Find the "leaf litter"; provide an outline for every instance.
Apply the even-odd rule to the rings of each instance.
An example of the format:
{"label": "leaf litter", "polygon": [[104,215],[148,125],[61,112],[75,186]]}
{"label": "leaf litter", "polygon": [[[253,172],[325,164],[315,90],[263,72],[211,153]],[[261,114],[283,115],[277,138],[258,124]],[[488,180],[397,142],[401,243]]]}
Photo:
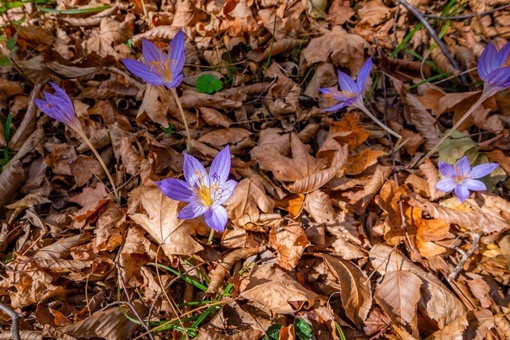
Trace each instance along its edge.
{"label": "leaf litter", "polygon": [[[2,8],[0,44],[0,198],[2,266],[0,280],[1,338],[116,339],[279,339],[438,338],[503,339],[510,338],[508,312],[510,250],[508,108],[509,9],[498,2],[364,1],[294,1],[229,1],[215,2],[13,2]],[[155,184],[169,178],[187,180],[188,190],[183,203],[166,196]],[[228,214],[225,229],[211,230],[201,208]],[[213,160],[227,148],[232,165],[219,171]],[[490,162],[500,165],[486,176],[473,177],[464,169],[488,169]],[[173,83],[174,69],[180,57],[185,59],[180,86]],[[360,98],[358,105],[327,113],[327,109],[353,98]],[[224,203],[221,184],[228,179],[238,183]],[[169,87],[145,84],[156,69]],[[188,202],[191,206],[197,218],[179,219],[179,214]],[[364,65],[363,88],[349,87]],[[195,174],[184,166],[185,153],[195,158]],[[443,191],[446,177],[450,187],[463,187],[461,196]],[[65,98],[68,117],[62,121],[60,98]],[[442,143],[441,139],[453,126],[456,130]],[[185,42],[171,42],[181,34]],[[321,92],[336,94],[328,99]],[[368,110],[377,120],[367,119]]]}

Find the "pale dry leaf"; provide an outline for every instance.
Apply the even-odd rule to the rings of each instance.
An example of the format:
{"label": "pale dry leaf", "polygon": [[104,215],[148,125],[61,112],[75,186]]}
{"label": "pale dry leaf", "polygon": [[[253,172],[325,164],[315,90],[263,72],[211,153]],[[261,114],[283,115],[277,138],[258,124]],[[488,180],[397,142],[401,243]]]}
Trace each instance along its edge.
{"label": "pale dry leaf", "polygon": [[334,210],[331,202],[329,196],[325,193],[319,190],[316,190],[306,195],[304,208],[308,212],[315,222],[320,223],[331,224],[337,222],[337,215]]}
{"label": "pale dry leaf", "polygon": [[[62,333],[81,338],[103,338],[109,340],[128,339],[132,337],[135,331],[141,326],[129,320],[124,313],[127,313],[132,318],[136,318],[128,307],[121,308],[117,307],[113,307],[95,313],[82,320],[68,326],[63,327],[59,329]],[[139,316],[143,319],[147,315],[148,310],[140,300],[135,300],[131,304]]]}
{"label": "pale dry leaf", "polygon": [[402,270],[388,272],[385,274],[382,281],[376,286],[375,293],[375,297],[378,301],[379,305],[384,309],[393,320],[399,320],[401,324],[409,324],[416,317],[417,309],[417,304],[421,297],[420,292],[422,281],[419,277],[410,271]]}
{"label": "pale dry leaf", "polygon": [[399,251],[394,248],[381,244],[376,244],[370,251],[369,257],[372,265],[381,276],[391,271],[404,270],[409,271],[415,274],[421,279],[423,283],[421,287],[421,298],[419,302],[419,308],[431,318],[436,321],[441,328],[453,321],[465,313],[465,308],[462,302],[433,274],[425,271],[402,255]]}
{"label": "pale dry leaf", "polygon": [[430,150],[439,142],[440,138],[440,132],[437,126],[434,118],[413,95],[407,94],[403,99],[410,112],[409,116],[412,124],[414,124],[416,128],[425,139],[425,149]]}
{"label": "pale dry leaf", "polygon": [[136,46],[141,46],[141,39],[154,40],[171,40],[179,30],[179,27],[173,26],[161,25],[148,30],[136,35],[132,36],[133,41]]}
{"label": "pale dry leaf", "polygon": [[467,312],[454,320],[450,323],[446,325],[441,329],[435,332],[428,337],[427,336],[427,340],[441,340],[460,339],[464,338],[466,328],[472,323],[472,321],[468,321],[467,316]]}
{"label": "pale dry leaf", "polygon": [[370,281],[363,271],[358,267],[349,261],[345,260],[325,254],[314,253],[315,256],[323,258],[328,268],[336,279],[341,288],[340,292],[341,294],[342,305],[348,318],[360,327],[366,319],[372,305],[372,295],[370,285]]}
{"label": "pale dry leaf", "polygon": [[224,94],[220,92],[212,94],[201,93],[197,93],[196,90],[187,90],[180,96],[180,100],[183,108],[189,109],[197,107],[208,107],[218,109],[230,109],[239,108],[242,106],[242,102],[226,98]]}
{"label": "pale dry leaf", "polygon": [[167,115],[169,108],[171,104],[170,98],[171,98],[169,90],[163,86],[155,86],[148,84],[144,95],[142,103],[139,108],[137,115],[137,122],[142,123],[146,116],[152,121],[159,124],[163,127],[167,128],[169,124]]}
{"label": "pale dry leaf", "polygon": [[35,259],[48,260],[66,259],[70,257],[71,248],[81,245],[90,241],[91,238],[89,234],[83,233],[85,234],[81,234],[62,238],[51,244],[37,251],[33,256]]}
{"label": "pale dry leaf", "polygon": [[296,39],[292,38],[285,38],[275,42],[271,44],[266,48],[261,48],[249,51],[248,54],[248,58],[256,62],[259,62],[268,58],[275,56],[293,49],[294,48],[306,44],[305,40]]}
{"label": "pale dry leaf", "polygon": [[313,306],[318,295],[314,292],[307,289],[300,284],[292,277],[277,266],[267,266],[256,266],[248,279],[248,283],[240,293],[241,297],[260,304],[275,313],[288,314],[293,314],[303,307],[307,308]]}
{"label": "pale dry leaf", "polygon": [[267,195],[263,187],[258,185],[252,180],[248,178],[245,178],[238,183],[232,195],[225,204],[230,219],[235,225],[242,226],[247,223],[257,223],[261,214],[272,213],[275,205],[274,201],[269,197]]}
{"label": "pale dry leaf", "polygon": [[217,265],[213,270],[209,273],[210,283],[206,292],[208,294],[215,294],[223,283],[225,278],[228,274],[233,265],[238,261],[249,257],[264,251],[266,246],[261,246],[261,247],[237,249],[227,254]]}
{"label": "pale dry leaf", "polygon": [[159,244],[164,253],[170,257],[174,255],[191,255],[203,249],[201,245],[191,237],[192,230],[189,227],[182,225],[183,220],[177,219],[179,202],[166,197],[157,187],[142,186],[130,192],[130,197],[139,195],[141,205],[146,213],[140,213],[130,214],[129,217],[147,231]]}
{"label": "pale dry leaf", "polygon": [[277,251],[277,263],[283,268],[289,271],[294,269],[307,247],[311,245],[307,238],[302,226],[300,223],[292,223],[282,227],[272,228],[269,235],[269,245]]}
{"label": "pale dry leaf", "polygon": [[140,167],[142,160],[142,158],[135,149],[131,143],[128,137],[122,137],[120,145],[120,154],[122,161],[127,173],[134,176],[137,172]]}
{"label": "pale dry leaf", "polygon": [[437,219],[442,220],[448,223],[456,224],[474,231],[482,231],[485,233],[498,233],[510,229],[510,225],[508,221],[500,215],[498,217],[498,212],[489,213],[488,209],[477,211],[460,211],[441,206],[437,204],[428,201],[418,195],[412,195],[407,202],[412,206],[418,207]]}
{"label": "pale dry leaf", "polygon": [[428,184],[429,192],[431,200],[436,200],[444,196],[448,193],[441,192],[436,189],[436,185],[439,179],[439,172],[432,162],[427,158],[419,167],[423,174],[424,174]]}

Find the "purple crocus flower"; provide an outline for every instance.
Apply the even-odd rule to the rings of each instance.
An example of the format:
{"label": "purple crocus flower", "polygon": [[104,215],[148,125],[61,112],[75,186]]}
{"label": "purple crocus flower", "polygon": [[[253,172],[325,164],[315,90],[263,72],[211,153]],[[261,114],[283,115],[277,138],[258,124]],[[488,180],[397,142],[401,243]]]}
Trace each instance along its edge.
{"label": "purple crocus flower", "polygon": [[233,180],[227,180],[230,170],[231,164],[229,147],[227,145],[213,160],[208,174],[200,162],[195,158],[185,153],[183,169],[184,175],[186,181],[174,178],[164,179],[156,183],[164,194],[170,198],[175,200],[190,203],[179,212],[178,219],[191,219],[199,216],[204,215],[205,221],[209,227],[219,232],[223,231],[228,219],[228,215],[226,210],[222,205],[232,194],[237,182]]}
{"label": "purple crocus flower", "polygon": [[436,185],[436,189],[443,192],[449,192],[453,190],[461,202],[464,202],[470,194],[470,191],[483,191],[487,189],[485,184],[477,179],[485,176],[489,174],[499,166],[497,163],[487,163],[478,165],[471,169],[470,164],[466,156],[464,156],[453,165],[439,161],[438,163],[439,171],[445,178],[439,181]]}
{"label": "purple crocus flower", "polygon": [[152,42],[142,39],[142,52],[144,57],[145,63],[129,59],[121,59],[128,70],[149,84],[159,86],[164,85],[168,88],[175,88],[182,82],[183,76],[181,73],[185,61],[184,46],[184,35],[180,29],[170,43],[168,54],[166,54]]}
{"label": "purple crocus flower", "polygon": [[491,43],[488,44],[481,55],[477,66],[479,75],[484,81],[484,92],[486,96],[490,96],[506,88],[510,87],[510,68],[507,64],[510,51],[510,41],[498,52],[495,46]]}
{"label": "purple crocus flower", "polygon": [[325,97],[333,99],[341,102],[323,110],[329,112],[338,110],[345,107],[352,106],[363,110],[364,106],[362,94],[363,94],[367,80],[372,68],[372,58],[370,57],[362,66],[358,74],[356,83],[349,75],[338,70],[338,83],[341,90],[326,88],[318,89]]}
{"label": "purple crocus flower", "polygon": [[47,115],[56,120],[66,125],[80,134],[83,134],[82,127],[76,115],[73,104],[70,98],[64,90],[53,82],[48,83],[52,86],[56,93],[55,95],[44,91],[43,92],[47,101],[40,99],[33,99],[38,108]]}

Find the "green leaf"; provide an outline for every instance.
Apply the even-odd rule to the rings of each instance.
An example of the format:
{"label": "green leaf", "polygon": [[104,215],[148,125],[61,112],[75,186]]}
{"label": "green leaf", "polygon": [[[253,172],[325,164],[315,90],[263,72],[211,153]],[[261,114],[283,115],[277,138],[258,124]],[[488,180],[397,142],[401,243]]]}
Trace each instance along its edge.
{"label": "green leaf", "polygon": [[279,340],[280,330],[282,326],[278,324],[274,324],[269,327],[266,332],[266,335],[261,338],[260,340]]}
{"label": "green leaf", "polygon": [[311,325],[303,319],[301,318],[296,318],[294,322],[294,323],[296,334],[300,340],[310,340],[313,338],[312,329]]}
{"label": "green leaf", "polygon": [[89,8],[70,9],[60,10],[38,6],[38,5],[36,6],[38,10],[43,12],[55,14],[72,15],[90,14],[100,12],[108,9],[112,7],[108,5],[107,5]]}
{"label": "green leaf", "polygon": [[220,90],[223,88],[223,84],[220,80],[216,79],[213,75],[205,74],[200,76],[197,80],[196,84],[196,88],[197,92],[202,93],[206,93],[211,94]]}
{"label": "green leaf", "polygon": [[17,38],[17,34],[15,34],[12,38],[8,38],[6,42],[6,48],[12,51],[15,49],[16,45]]}
{"label": "green leaf", "polygon": [[0,67],[10,66],[12,63],[11,59],[4,57],[0,57]]}

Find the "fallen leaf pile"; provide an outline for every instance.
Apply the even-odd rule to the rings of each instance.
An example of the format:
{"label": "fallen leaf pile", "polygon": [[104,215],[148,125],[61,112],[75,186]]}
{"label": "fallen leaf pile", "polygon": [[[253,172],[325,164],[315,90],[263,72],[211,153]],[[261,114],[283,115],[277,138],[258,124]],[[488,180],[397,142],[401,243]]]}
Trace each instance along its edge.
{"label": "fallen leaf pile", "polygon": [[[339,339],[510,339],[510,195],[509,90],[504,90],[483,102],[431,159],[418,162],[479,98],[482,83],[476,71],[477,61],[489,40],[500,49],[510,38],[510,11],[503,1],[332,1],[316,0],[294,1],[99,1],[7,1],[0,5],[0,168],[0,302],[1,340],[19,334],[22,339]],[[230,177],[239,183],[225,205],[229,219],[224,233],[214,233],[211,245],[207,241],[211,231],[202,217],[185,221],[177,216],[185,204],[164,196],[155,181],[183,176],[184,151],[189,152],[206,167],[227,144],[233,157]],[[142,39],[148,39],[164,50],[180,28],[185,36],[184,80],[176,89],[193,138],[187,151],[185,127],[178,104],[167,88],[148,85],[125,69],[120,58],[142,60]],[[331,104],[318,90],[337,87],[337,69],[355,77],[369,55],[375,63],[365,91],[365,106],[406,142],[395,150],[396,140],[356,108],[325,114]],[[501,166],[484,180],[489,190],[472,194],[464,203],[435,187],[440,178],[437,161],[453,164],[465,154],[472,164],[495,162]],[[39,112],[33,101],[52,91],[48,81],[55,82],[69,94],[83,129],[107,166],[121,195],[115,198],[109,178],[89,148],[75,131]],[[199,84],[204,74],[214,80],[212,89]],[[404,2],[430,24],[431,33]],[[439,38],[447,48],[447,56],[434,39]],[[11,311],[19,318],[13,328]]]}

